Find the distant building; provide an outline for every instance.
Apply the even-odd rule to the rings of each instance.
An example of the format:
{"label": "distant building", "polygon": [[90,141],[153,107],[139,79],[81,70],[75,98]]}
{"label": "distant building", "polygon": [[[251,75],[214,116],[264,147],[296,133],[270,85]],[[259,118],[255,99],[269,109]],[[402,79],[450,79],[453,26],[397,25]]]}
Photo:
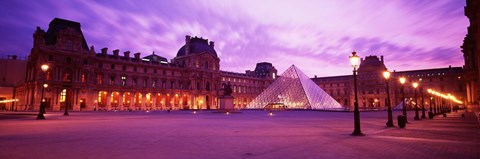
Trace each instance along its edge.
{"label": "distant building", "polygon": [[24,59],[19,58],[15,55],[9,55],[0,57],[0,110],[14,110],[15,100],[15,91],[16,91],[15,87],[19,86],[25,82],[25,76],[27,61]]}
{"label": "distant building", "polygon": [[[33,35],[34,43],[30,53],[26,70],[26,82],[17,88],[16,95],[18,99],[17,108],[28,110],[38,110],[41,99],[42,86],[45,82],[48,86],[45,90],[46,110],[62,110],[66,108],[74,110],[149,110],[172,109],[217,109],[223,83],[231,82],[235,104],[235,108],[240,109],[244,107],[274,80],[277,72],[271,63],[259,63],[254,71],[246,71],[246,73],[234,73],[220,70],[220,61],[214,47],[214,42],[202,38],[185,36],[185,45],[180,48],[176,56],[170,62],[165,58],[154,53],[144,57],[140,57],[141,53],[134,53],[132,58],[130,51],[125,51],[122,56],[118,49],[112,51],[112,55],[108,53],[108,48],[102,48],[98,54],[92,45],[89,49],[80,27],[80,23],[62,19],[56,18],[51,21],[47,32],[38,27]],[[39,68],[44,64],[50,65],[48,71],[44,72]]]}
{"label": "distant building", "polygon": [[467,98],[466,100],[468,105],[474,105],[478,106],[480,99],[480,88],[479,82],[480,76],[479,72],[480,68],[480,25],[480,0],[467,0],[465,8],[465,16],[467,16],[469,20],[470,25],[468,28],[468,32],[465,38],[464,37],[463,45],[461,46],[464,57],[465,62],[464,69],[465,70],[464,74],[466,85]]}
{"label": "distant building", "polygon": [[[418,103],[421,103],[421,95],[423,92],[424,104],[430,106],[429,100],[432,95],[426,91],[430,89],[446,94],[448,93],[454,96],[459,100],[463,102],[465,101],[466,92],[464,86],[463,71],[461,67],[448,67],[445,68],[403,71],[393,71],[389,81],[389,89],[392,108],[402,102],[402,94],[401,85],[399,81],[399,77],[404,77],[408,80],[405,84],[405,96],[408,101],[413,101],[414,95],[414,90],[412,86],[412,82],[419,82],[419,88],[417,88],[417,95]],[[380,59],[376,56],[366,56],[365,59],[361,59],[361,63],[358,69],[357,84],[359,109],[386,109],[386,104],[387,99],[385,79],[382,74],[386,69],[382,55]],[[353,110],[354,94],[353,75],[346,75],[344,76],[322,77],[316,77],[312,79],[324,90],[345,107]],[[436,99],[438,104],[448,105],[448,101]],[[410,104],[409,108],[413,107]]]}

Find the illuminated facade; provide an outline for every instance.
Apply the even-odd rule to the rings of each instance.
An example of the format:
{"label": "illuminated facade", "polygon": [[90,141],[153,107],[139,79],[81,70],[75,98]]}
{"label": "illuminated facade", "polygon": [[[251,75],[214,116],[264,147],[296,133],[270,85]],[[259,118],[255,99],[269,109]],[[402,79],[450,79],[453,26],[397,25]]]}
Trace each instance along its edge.
{"label": "illuminated facade", "polygon": [[[389,81],[390,91],[390,99],[392,108],[402,102],[402,88],[398,78],[404,77],[408,80],[405,84],[405,96],[407,100],[414,101],[414,90],[412,86],[412,82],[419,82],[419,88],[417,88],[417,97],[420,104],[423,92],[424,105],[430,106],[429,98],[433,96],[427,92],[428,88],[444,94],[450,94],[462,102],[465,102],[466,91],[465,90],[465,83],[463,77],[463,69],[460,67],[448,67],[444,68],[404,71],[397,71],[393,70]],[[358,77],[357,75],[359,109],[386,109],[386,103],[387,99],[385,79],[382,74],[387,68],[384,63],[383,56],[379,58],[376,56],[367,56],[361,59],[361,63],[358,69]],[[312,79],[316,83],[343,106],[353,111],[354,94],[353,93],[353,75],[346,75],[344,76],[322,77],[316,77]],[[448,101],[437,101],[438,104],[448,105]]]}
{"label": "illuminated facade", "polygon": [[[28,59],[25,84],[17,88],[15,95],[19,100],[16,104],[17,109],[30,110],[38,110],[41,99],[42,84],[48,84],[45,94],[46,109],[58,111],[67,108],[74,110],[134,110],[197,109],[218,109],[218,97],[221,93],[222,83],[230,82],[233,87],[233,95],[235,99],[235,108],[241,109],[273,81],[276,76],[276,70],[271,63],[258,63],[256,70],[243,73],[224,72],[220,70],[220,61],[214,48],[214,42],[202,38],[186,36],[185,45],[180,48],[176,56],[170,62],[165,58],[154,53],[144,57],[140,57],[141,53],[134,53],[132,58],[130,51],[125,51],[122,56],[118,49],[112,51],[112,55],[108,53],[108,48],[102,48],[100,54],[96,52],[93,46],[88,47],[80,27],[80,23],[56,18],[51,21],[47,32],[38,27],[33,35],[34,39],[34,44]],[[44,64],[50,65],[49,70],[43,71],[39,68]]]}

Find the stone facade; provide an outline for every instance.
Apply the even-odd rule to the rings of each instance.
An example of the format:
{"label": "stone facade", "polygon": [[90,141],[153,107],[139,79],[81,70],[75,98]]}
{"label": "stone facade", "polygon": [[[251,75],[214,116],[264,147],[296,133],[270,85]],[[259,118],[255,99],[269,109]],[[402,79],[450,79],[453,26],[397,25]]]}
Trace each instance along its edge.
{"label": "stone facade", "polygon": [[[393,71],[390,78],[389,83],[390,99],[392,108],[402,102],[402,87],[399,81],[399,77],[404,77],[408,80],[405,84],[405,98],[413,101],[414,95],[414,90],[412,86],[412,82],[419,82],[419,88],[417,88],[417,95],[418,103],[421,103],[422,92],[425,106],[430,104],[429,98],[432,96],[427,93],[428,88],[445,94],[449,93],[454,96],[460,101],[465,102],[466,92],[464,88],[465,84],[463,76],[463,69],[460,67],[448,67],[443,68],[418,70],[404,71]],[[386,93],[386,82],[382,74],[387,68],[384,64],[383,55],[379,58],[376,56],[368,56],[361,60],[361,63],[358,69],[357,83],[359,106],[360,109],[386,109],[387,94]],[[354,94],[353,75],[347,75],[345,76],[323,77],[316,77],[312,79],[324,90],[345,107],[353,110]],[[444,101],[436,101],[445,105],[450,103]]]}
{"label": "stone facade", "polygon": [[479,82],[480,76],[479,72],[480,68],[479,61],[480,63],[480,28],[479,23],[480,25],[480,0],[467,0],[465,8],[465,16],[467,16],[470,24],[468,28],[468,32],[465,38],[461,47],[464,56],[465,64],[464,68],[465,70],[464,74],[466,83],[467,98],[466,100],[468,105],[474,105],[479,106],[480,94]]}
{"label": "stone facade", "polygon": [[[34,34],[34,45],[29,56],[27,65],[26,82],[17,88],[16,96],[19,100],[16,104],[17,109],[30,110],[38,110],[41,99],[40,95],[43,89],[43,84],[49,84],[45,91],[46,110],[62,111],[66,107],[74,111],[87,110],[152,110],[205,109],[217,109],[219,104],[218,97],[222,92],[222,84],[229,82],[233,85],[234,92],[235,108],[241,109],[273,81],[276,76],[276,69],[269,63],[258,63],[255,71],[247,71],[243,73],[224,72],[220,70],[220,60],[217,56],[213,42],[202,38],[185,36],[185,45],[180,48],[176,56],[168,62],[167,59],[154,53],[144,57],[140,57],[141,53],[134,53],[132,58],[129,50],[121,55],[118,49],[112,51],[112,55],[108,53],[108,48],[103,48],[98,54],[92,45],[89,49],[78,22],[71,21],[55,18],[50,24],[47,32],[38,27]],[[39,68],[44,64],[50,65],[49,69],[45,73]]]}
{"label": "stone facade", "polygon": [[27,62],[24,57],[20,58],[15,55],[8,55],[6,56],[1,56],[0,59],[0,73],[0,110],[15,110],[14,107],[15,100],[14,92],[17,90],[14,88],[24,83],[25,77],[26,64]]}

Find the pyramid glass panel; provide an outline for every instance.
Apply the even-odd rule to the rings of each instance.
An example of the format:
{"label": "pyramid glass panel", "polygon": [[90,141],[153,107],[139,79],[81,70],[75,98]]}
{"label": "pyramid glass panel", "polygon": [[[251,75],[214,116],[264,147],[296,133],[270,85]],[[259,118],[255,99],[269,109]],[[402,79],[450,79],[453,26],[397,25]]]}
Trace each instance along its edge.
{"label": "pyramid glass panel", "polygon": [[343,109],[343,107],[316,84],[307,76],[296,67],[293,65],[284,72],[284,73],[267,88],[251,102],[246,106],[246,109],[262,109],[273,106],[286,108],[287,109],[313,109],[320,110]]}

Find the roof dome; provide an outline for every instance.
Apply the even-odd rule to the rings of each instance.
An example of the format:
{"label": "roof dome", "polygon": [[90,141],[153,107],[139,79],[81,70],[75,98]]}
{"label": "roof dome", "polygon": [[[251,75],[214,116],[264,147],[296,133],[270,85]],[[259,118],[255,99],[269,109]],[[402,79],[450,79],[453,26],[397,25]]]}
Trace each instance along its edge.
{"label": "roof dome", "polygon": [[209,43],[207,39],[200,38],[196,37],[190,38],[191,37],[187,35],[186,38],[186,44],[181,47],[177,53],[177,57],[184,56],[188,54],[195,54],[200,53],[207,52],[215,56],[216,57],[218,57],[216,52],[214,48],[214,42],[212,41]]}
{"label": "roof dome", "polygon": [[364,72],[383,72],[386,68],[385,64],[384,66],[383,56],[382,55],[381,60],[376,56],[368,56],[363,60],[362,60],[358,69],[359,73]]}

